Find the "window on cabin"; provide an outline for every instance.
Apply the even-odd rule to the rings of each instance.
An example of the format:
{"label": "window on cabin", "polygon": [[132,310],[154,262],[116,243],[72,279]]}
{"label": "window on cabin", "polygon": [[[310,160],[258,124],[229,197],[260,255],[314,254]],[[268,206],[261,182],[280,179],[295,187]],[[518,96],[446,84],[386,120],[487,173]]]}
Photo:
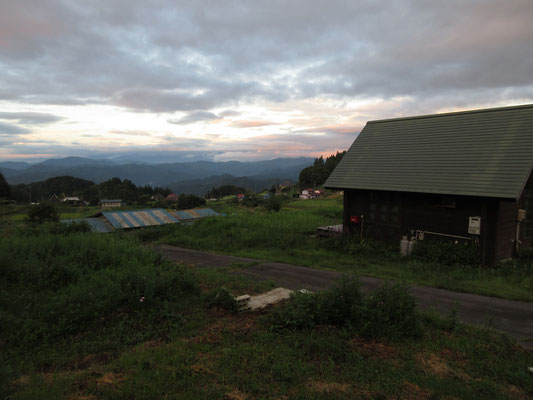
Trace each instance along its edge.
{"label": "window on cabin", "polygon": [[400,197],[398,193],[382,192],[371,192],[369,195],[369,210],[368,215],[364,216],[370,221],[386,224],[398,225],[399,221],[400,207],[399,205]]}

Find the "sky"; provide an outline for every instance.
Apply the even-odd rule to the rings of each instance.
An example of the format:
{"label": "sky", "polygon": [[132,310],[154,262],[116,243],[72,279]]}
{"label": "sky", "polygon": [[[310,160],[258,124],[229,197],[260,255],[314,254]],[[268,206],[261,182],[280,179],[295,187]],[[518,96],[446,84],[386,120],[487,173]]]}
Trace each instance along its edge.
{"label": "sky", "polygon": [[226,0],[1,0],[0,5],[0,161],[37,159],[72,156],[113,157],[119,154],[181,154],[192,159],[200,157],[217,161],[240,160],[251,161],[276,158],[327,155],[347,149],[368,120],[481,108],[533,103],[533,0],[360,1],[276,0],[232,1]]}

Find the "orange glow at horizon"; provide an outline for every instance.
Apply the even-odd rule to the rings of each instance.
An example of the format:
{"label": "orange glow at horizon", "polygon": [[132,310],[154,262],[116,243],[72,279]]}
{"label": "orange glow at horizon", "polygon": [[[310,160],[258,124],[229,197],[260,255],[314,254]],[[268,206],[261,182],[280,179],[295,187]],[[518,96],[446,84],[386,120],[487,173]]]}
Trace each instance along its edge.
{"label": "orange glow at horizon", "polygon": [[52,157],[57,156],[57,154],[51,153],[47,154],[0,154],[0,158],[10,158],[8,159],[17,158],[33,158]]}

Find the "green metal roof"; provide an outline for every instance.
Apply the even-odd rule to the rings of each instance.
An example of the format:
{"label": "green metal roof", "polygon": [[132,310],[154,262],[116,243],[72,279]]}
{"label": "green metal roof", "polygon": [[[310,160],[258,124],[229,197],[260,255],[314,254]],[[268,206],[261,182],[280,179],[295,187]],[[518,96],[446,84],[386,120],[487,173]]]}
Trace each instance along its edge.
{"label": "green metal roof", "polygon": [[367,189],[491,197],[517,199],[520,195],[529,176],[533,163],[533,104],[518,106],[373,121],[369,121],[336,168],[325,183],[325,187],[340,189]]}

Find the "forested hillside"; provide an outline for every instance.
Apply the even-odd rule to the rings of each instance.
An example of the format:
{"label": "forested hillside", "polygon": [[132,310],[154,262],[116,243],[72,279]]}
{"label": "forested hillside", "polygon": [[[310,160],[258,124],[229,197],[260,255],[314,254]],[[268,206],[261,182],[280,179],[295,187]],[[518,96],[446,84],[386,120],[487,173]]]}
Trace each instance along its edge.
{"label": "forested hillside", "polygon": [[330,156],[325,159],[322,156],[315,159],[313,165],[305,168],[300,172],[299,179],[300,188],[309,187],[315,187],[323,185],[331,173],[340,161],[346,152],[347,151],[343,151]]}

